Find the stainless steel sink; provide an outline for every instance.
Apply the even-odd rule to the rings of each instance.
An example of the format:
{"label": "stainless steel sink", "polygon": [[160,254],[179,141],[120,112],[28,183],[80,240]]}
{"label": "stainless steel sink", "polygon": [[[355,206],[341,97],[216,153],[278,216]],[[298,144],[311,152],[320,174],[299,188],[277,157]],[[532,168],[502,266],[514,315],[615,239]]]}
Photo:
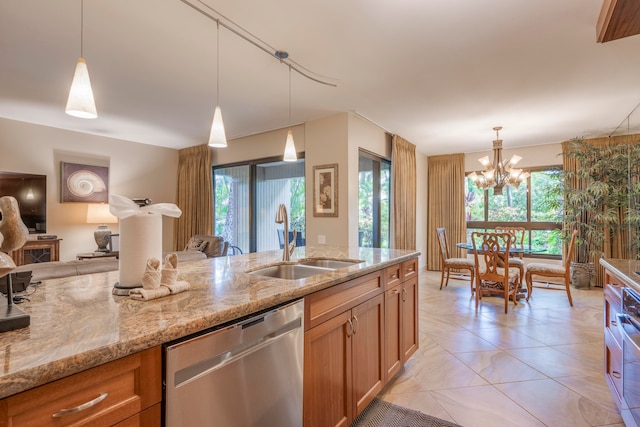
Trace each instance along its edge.
{"label": "stainless steel sink", "polygon": [[333,271],[333,269],[297,264],[280,264],[266,267],[248,272],[248,274],[291,280],[295,280],[309,277]]}
{"label": "stainless steel sink", "polygon": [[326,268],[333,269],[338,269],[354,265],[364,261],[356,260],[346,260],[324,259],[304,259],[299,261],[299,265],[313,266]]}

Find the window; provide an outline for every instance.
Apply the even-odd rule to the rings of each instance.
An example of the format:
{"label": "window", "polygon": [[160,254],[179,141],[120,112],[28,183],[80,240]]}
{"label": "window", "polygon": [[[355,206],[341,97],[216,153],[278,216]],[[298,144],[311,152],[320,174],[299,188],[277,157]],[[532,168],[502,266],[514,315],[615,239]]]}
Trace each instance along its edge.
{"label": "window", "polygon": [[359,159],[359,246],[368,247],[389,248],[389,233],[390,227],[389,222],[390,196],[390,162],[370,153],[360,150]]}
{"label": "window", "polygon": [[503,187],[503,195],[499,196],[494,195],[491,188],[486,191],[478,188],[470,178],[466,179],[465,197],[467,224],[467,232],[470,237],[472,231],[485,230],[490,230],[499,225],[506,225],[524,227],[527,231],[525,235],[525,243],[537,256],[555,258],[562,256],[561,224],[559,220],[562,216],[562,204],[552,198],[561,194],[560,167],[554,167],[530,169],[530,177],[518,187],[507,186]]}
{"label": "window", "polygon": [[238,246],[244,253],[282,248],[284,244],[283,226],[275,223],[275,216],[278,205],[284,203],[288,211],[290,236],[293,229],[297,230],[296,246],[305,246],[305,164],[303,158],[293,163],[278,161],[262,160],[240,165],[214,167],[213,173],[214,185],[214,212],[215,234],[221,236],[232,245]]}

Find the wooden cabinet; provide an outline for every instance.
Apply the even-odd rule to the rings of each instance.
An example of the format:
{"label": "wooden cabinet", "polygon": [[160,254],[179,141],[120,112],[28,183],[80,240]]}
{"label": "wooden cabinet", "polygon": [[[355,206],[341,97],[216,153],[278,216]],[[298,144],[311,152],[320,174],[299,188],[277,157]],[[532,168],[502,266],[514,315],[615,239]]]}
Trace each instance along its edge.
{"label": "wooden cabinet", "polygon": [[23,247],[11,253],[11,255],[16,265],[21,265],[35,263],[54,261],[59,261],[59,247],[61,239],[48,239],[44,240],[28,240]]}
{"label": "wooden cabinet", "polygon": [[309,327],[305,334],[304,387],[304,425],[308,427],[315,426],[348,426],[355,417],[382,389],[384,382],[383,360],[384,334],[384,297],[382,291],[382,273],[375,273],[310,295],[305,301],[305,322]]}
{"label": "wooden cabinet", "polygon": [[78,426],[87,425],[150,426],[160,426],[160,405],[162,394],[161,348],[159,346],[99,366],[88,370],[0,400],[0,426],[56,426],[71,425]]}
{"label": "wooden cabinet", "polygon": [[621,296],[621,291],[624,286],[620,280],[605,270],[604,299],[604,334],[605,356],[605,378],[619,409],[621,408],[622,400],[622,338],[618,329],[616,315],[622,309]]}
{"label": "wooden cabinet", "polygon": [[416,258],[380,271],[315,293],[305,298],[304,423],[304,427],[319,426],[349,426],[352,421],[371,401],[418,348],[418,267]]}
{"label": "wooden cabinet", "polygon": [[386,381],[391,379],[418,348],[418,284],[417,259],[412,259],[396,266],[388,267],[385,271],[386,284],[385,289],[385,367]]}

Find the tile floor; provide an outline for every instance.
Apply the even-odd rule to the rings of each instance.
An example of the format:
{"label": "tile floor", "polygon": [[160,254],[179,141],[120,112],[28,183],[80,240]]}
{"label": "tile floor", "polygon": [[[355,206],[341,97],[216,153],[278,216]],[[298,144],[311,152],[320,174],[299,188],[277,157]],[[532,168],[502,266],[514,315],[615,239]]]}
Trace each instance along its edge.
{"label": "tile floor", "polygon": [[504,313],[503,299],[495,297],[486,297],[481,301],[477,314],[467,278],[450,279],[448,287],[439,290],[440,272],[422,272],[420,280],[420,347],[396,378],[383,390],[380,397],[388,401],[457,423],[465,427],[503,426],[624,426],[605,381],[603,373],[603,289],[571,290],[575,306],[570,308],[565,291],[535,287],[530,302],[522,300],[515,307],[510,303],[508,315]]}

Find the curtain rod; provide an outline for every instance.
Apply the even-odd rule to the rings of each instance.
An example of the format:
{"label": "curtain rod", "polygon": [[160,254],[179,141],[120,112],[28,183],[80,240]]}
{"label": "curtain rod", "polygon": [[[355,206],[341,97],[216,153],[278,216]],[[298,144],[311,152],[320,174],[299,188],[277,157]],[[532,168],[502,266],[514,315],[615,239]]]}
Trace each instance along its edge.
{"label": "curtain rod", "polygon": [[[316,74],[286,56],[284,57],[278,55],[281,51],[274,48],[258,37],[237,24],[230,19],[223,15],[201,0],[197,0],[201,5],[219,16],[220,18],[214,16],[205,10],[195,5],[188,0],[179,0],[184,4],[192,8],[204,16],[210,19],[261,50],[285,64],[301,75],[315,82],[328,86],[337,87],[337,84],[314,77],[308,73]],[[220,17],[234,25],[232,26],[222,21]],[[329,77],[321,76],[325,79],[330,79]]]}

